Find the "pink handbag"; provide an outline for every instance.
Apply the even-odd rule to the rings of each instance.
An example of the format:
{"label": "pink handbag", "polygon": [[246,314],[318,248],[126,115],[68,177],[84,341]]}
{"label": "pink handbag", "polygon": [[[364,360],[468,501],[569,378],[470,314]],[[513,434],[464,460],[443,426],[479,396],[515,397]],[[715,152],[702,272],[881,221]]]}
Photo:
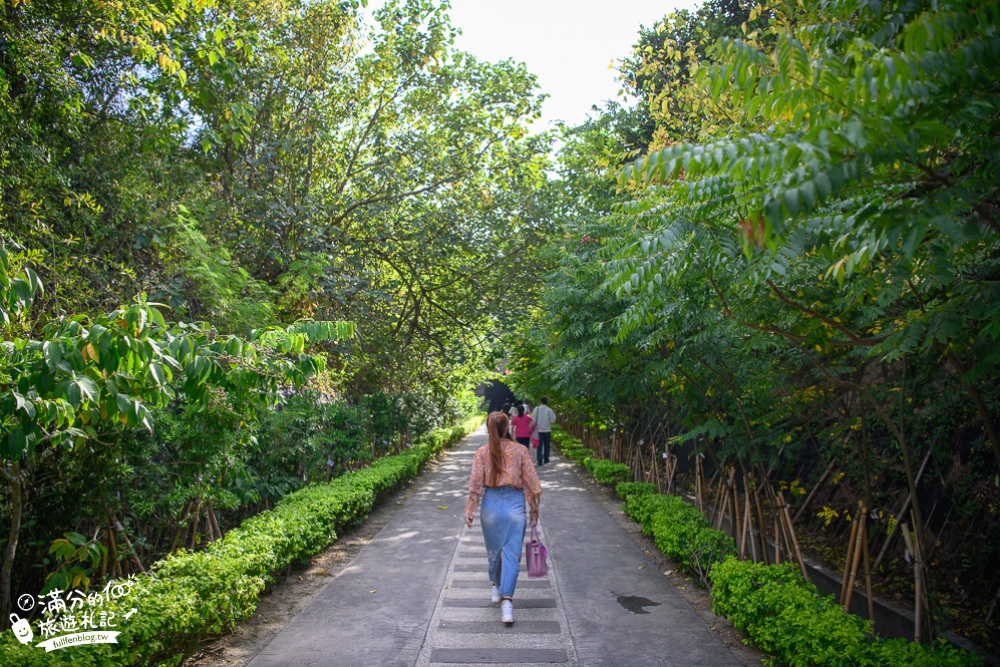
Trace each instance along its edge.
{"label": "pink handbag", "polygon": [[546,562],[547,550],[538,538],[537,527],[531,526],[531,540],[526,546],[526,559],[528,574],[528,578],[538,578],[547,576],[547,566]]}

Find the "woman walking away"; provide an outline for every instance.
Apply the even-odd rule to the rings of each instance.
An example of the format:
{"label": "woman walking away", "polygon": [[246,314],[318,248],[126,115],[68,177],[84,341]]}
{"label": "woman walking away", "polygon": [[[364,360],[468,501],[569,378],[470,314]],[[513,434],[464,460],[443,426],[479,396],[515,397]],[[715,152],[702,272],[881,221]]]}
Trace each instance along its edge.
{"label": "woman walking away", "polygon": [[509,418],[501,412],[494,412],[487,417],[488,444],[479,448],[474,457],[465,516],[466,525],[471,528],[477,506],[482,500],[481,521],[488,557],[488,572],[492,587],[492,602],[501,602],[501,621],[506,624],[513,624],[513,598],[516,586],[523,541],[526,529],[525,506],[529,511],[528,523],[533,526],[537,525],[541,487],[529,451],[518,443],[501,437],[508,432]]}
{"label": "woman walking away", "polygon": [[534,425],[532,417],[526,413],[524,406],[520,404],[514,411],[514,416],[511,417],[511,424],[513,428],[515,439],[530,450],[531,442],[531,433]]}

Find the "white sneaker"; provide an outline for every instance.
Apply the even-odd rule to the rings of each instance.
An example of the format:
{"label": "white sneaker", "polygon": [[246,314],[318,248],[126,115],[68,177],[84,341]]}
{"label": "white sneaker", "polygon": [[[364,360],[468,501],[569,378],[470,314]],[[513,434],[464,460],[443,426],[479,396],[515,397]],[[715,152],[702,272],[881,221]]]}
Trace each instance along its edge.
{"label": "white sneaker", "polygon": [[494,584],[493,586],[492,584],[491,601],[493,603],[498,603],[501,601],[501,597],[500,592],[498,587]]}
{"label": "white sneaker", "polygon": [[502,622],[509,625],[513,624],[514,620],[513,615],[513,608],[512,601],[508,599],[509,600],[503,600],[501,608],[502,614]]}

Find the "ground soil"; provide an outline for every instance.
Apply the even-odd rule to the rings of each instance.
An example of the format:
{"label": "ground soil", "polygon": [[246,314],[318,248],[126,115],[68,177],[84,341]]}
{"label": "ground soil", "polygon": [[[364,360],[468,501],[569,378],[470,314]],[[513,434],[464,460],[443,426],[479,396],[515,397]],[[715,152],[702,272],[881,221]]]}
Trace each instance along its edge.
{"label": "ground soil", "polygon": [[[265,592],[251,618],[239,624],[231,634],[214,639],[183,663],[187,667],[244,667],[271,642],[332,578],[348,565],[354,558],[390,520],[410,496],[411,481],[374,508],[363,524],[343,535],[332,545],[305,565],[292,568],[288,574]],[[746,667],[762,666],[762,653],[742,643],[742,635],[727,619],[713,615],[708,591],[680,572],[676,562],[664,557],[654,545],[652,538],[642,535],[640,526],[629,519],[621,509],[623,504],[611,490],[595,483],[586,475],[577,471],[582,481],[598,498],[623,529],[642,549],[649,560],[649,565],[664,574],[682,597],[703,619],[708,626]],[[428,469],[439,464],[431,462]]]}

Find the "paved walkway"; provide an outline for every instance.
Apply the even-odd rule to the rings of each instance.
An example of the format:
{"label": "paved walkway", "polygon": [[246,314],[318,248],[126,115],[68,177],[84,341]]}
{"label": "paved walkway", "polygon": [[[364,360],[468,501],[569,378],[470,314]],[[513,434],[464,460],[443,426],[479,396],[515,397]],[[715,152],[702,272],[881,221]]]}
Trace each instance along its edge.
{"label": "paved walkway", "polygon": [[491,604],[482,534],[477,520],[472,529],[466,529],[462,520],[472,455],[487,439],[482,428],[449,453],[438,469],[420,476],[403,508],[337,577],[249,664],[254,667],[323,665],[333,667],[424,667],[492,664],[525,667],[548,665],[587,666],[738,667],[740,663],[654,567],[583,484],[571,464],[557,456],[539,471],[543,488],[540,529],[549,553],[549,577],[529,580],[522,566],[515,598],[515,623],[508,627],[499,622],[499,605]]}

